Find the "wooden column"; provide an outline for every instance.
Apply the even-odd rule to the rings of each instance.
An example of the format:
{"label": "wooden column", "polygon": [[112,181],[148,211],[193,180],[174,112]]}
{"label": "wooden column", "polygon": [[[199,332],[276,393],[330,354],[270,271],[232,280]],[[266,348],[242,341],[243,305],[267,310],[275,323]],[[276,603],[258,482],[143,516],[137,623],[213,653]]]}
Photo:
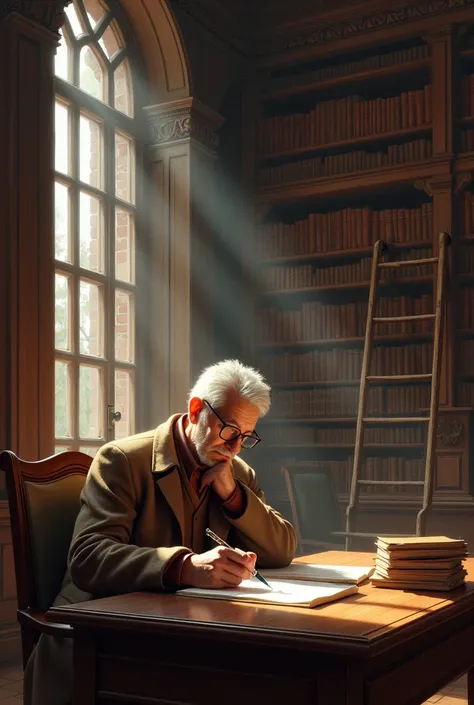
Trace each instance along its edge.
{"label": "wooden column", "polygon": [[67,2],[38,0],[34,3],[19,0],[0,5],[0,184],[0,283],[0,328],[4,334],[0,352],[1,389],[0,398],[0,447],[12,449],[25,459],[36,459],[53,453],[54,435],[54,239],[53,158],[54,55],[58,39],[57,30],[63,22],[63,9]]}
{"label": "wooden column", "polygon": [[439,28],[426,39],[431,43],[432,63],[432,77],[433,157],[453,155],[453,125],[452,118],[453,112],[452,108],[453,104],[453,28],[450,24]]}
{"label": "wooden column", "polygon": [[192,97],[146,108],[150,127],[151,141],[148,151],[149,180],[147,225],[150,242],[149,274],[153,282],[153,294],[150,309],[149,327],[152,332],[148,342],[150,359],[157,372],[150,407],[150,415],[158,420],[184,409],[192,380],[203,366],[213,361],[212,308],[214,304],[212,231],[215,220],[213,169],[218,141],[215,131],[222,123],[222,117]]}
{"label": "wooden column", "polygon": [[[32,2],[18,0],[0,4],[0,328],[2,332],[0,351],[0,449],[9,448],[25,459],[37,459],[52,454],[54,446],[54,244],[53,151],[54,57],[58,38],[57,29],[63,24],[63,10],[70,0],[36,0]],[[6,500],[0,500],[0,663],[20,658],[19,638],[16,616],[16,593],[8,507]]]}

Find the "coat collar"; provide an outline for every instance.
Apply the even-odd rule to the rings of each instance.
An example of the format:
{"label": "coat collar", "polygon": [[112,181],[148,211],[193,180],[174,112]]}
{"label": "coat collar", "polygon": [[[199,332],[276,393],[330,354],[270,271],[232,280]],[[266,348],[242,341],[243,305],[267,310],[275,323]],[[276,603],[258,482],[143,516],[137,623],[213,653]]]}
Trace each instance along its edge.
{"label": "coat collar", "polygon": [[[179,463],[173,436],[173,426],[182,414],[175,414],[157,428],[154,435],[152,457],[152,472],[165,498],[178,521],[182,537],[185,535],[185,522],[184,513],[183,490],[178,469]],[[222,538],[226,539],[230,527],[223,510],[217,498],[212,495],[209,500],[209,527]]]}
{"label": "coat collar", "polygon": [[173,437],[173,425],[181,415],[177,414],[172,416],[165,422],[157,427],[154,435],[152,457],[152,471],[167,502],[178,520],[182,538],[185,534],[185,527],[184,508],[182,488],[178,470],[179,463]]}

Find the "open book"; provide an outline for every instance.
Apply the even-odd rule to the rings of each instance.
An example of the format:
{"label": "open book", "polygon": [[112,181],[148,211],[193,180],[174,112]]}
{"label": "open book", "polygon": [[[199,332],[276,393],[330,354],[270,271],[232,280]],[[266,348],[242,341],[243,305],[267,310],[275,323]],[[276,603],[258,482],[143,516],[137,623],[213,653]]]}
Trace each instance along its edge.
{"label": "open book", "polygon": [[320,582],[293,580],[273,580],[269,581],[273,590],[268,588],[255,578],[243,581],[237,588],[222,589],[186,588],[177,591],[177,595],[234,601],[305,607],[310,608],[339,599],[359,591],[356,585],[338,585]]}
{"label": "open book", "polygon": [[374,567],[327,565],[308,563],[300,563],[294,562],[284,568],[278,569],[263,569],[258,572],[267,580],[280,579],[312,581],[331,583],[359,584],[372,575],[374,571]]}

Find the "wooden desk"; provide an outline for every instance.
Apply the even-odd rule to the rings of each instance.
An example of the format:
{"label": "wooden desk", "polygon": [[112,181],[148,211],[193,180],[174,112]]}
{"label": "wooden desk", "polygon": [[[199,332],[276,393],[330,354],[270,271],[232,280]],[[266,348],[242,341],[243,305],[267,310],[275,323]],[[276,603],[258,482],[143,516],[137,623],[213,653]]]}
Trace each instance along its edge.
{"label": "wooden desk", "polygon": [[[48,616],[57,621],[74,625],[75,705],[293,705],[414,705],[422,702],[456,677],[474,667],[474,586],[473,582],[450,593],[421,594],[375,588],[367,582],[358,593],[338,602],[312,609],[262,606],[151,593],[137,593],[51,609]],[[320,563],[372,565],[373,554],[328,552],[311,558]],[[473,680],[469,675],[469,705],[474,705]],[[474,559],[468,559],[467,566],[474,579]]]}

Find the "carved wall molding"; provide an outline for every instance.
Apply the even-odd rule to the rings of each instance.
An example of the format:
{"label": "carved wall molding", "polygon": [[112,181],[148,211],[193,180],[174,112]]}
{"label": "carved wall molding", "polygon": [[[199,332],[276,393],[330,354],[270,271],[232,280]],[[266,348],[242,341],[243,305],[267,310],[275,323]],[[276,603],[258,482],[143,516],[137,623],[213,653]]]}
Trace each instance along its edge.
{"label": "carved wall molding", "polygon": [[285,51],[321,44],[388,27],[393,25],[400,24],[437,15],[449,10],[474,5],[474,0],[426,0],[422,2],[410,2],[397,8],[385,8],[373,13],[333,23],[329,23],[316,29],[310,29],[304,35],[289,37],[280,37],[261,42],[258,51],[260,55]]}
{"label": "carved wall molding", "polygon": [[145,108],[149,123],[150,139],[151,146],[158,146],[192,138],[204,146],[212,150],[216,149],[219,143],[219,138],[215,131],[225,122],[221,115],[193,98],[184,99],[154,106],[150,106]]}
{"label": "carved wall molding", "polygon": [[0,21],[8,15],[12,13],[18,13],[31,20],[52,31],[57,32],[64,23],[64,8],[73,0],[3,0],[0,4]]}
{"label": "carved wall molding", "polygon": [[443,415],[439,420],[437,427],[437,438],[446,446],[453,446],[457,444],[463,429],[463,422],[459,417],[448,415]]}

